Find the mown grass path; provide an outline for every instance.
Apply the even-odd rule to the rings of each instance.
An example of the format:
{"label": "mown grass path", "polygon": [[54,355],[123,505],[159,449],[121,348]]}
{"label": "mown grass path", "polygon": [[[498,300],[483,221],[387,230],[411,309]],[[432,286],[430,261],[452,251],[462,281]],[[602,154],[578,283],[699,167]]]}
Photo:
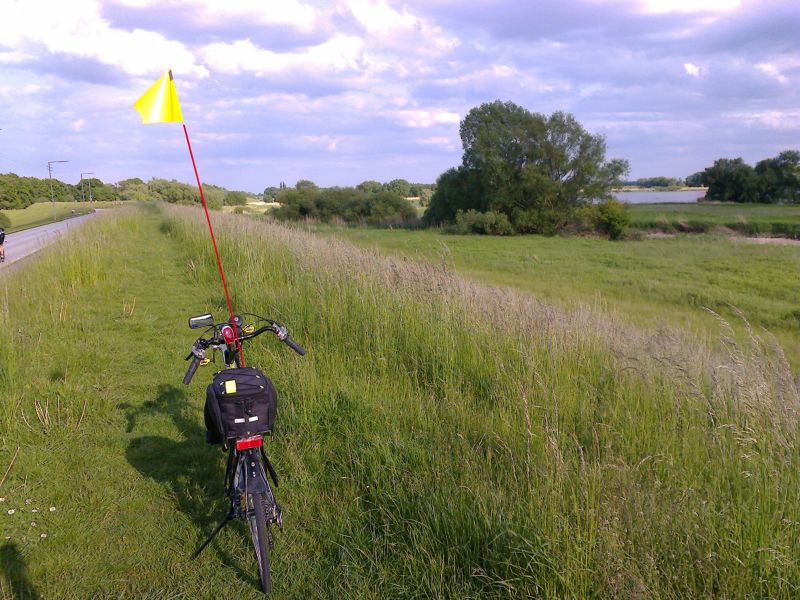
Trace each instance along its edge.
{"label": "mown grass path", "polygon": [[[101,241],[87,252],[82,240],[47,251],[40,262],[6,279],[18,344],[37,346],[23,351],[13,379],[16,389],[5,395],[7,419],[0,443],[3,467],[17,444],[22,448],[9,479],[0,490],[3,568],[0,572],[4,593],[13,596],[24,582],[43,598],[156,598],[253,597],[257,588],[256,573],[244,532],[235,528],[220,537],[220,543],[197,562],[188,556],[226,508],[218,501],[223,464],[220,450],[203,444],[201,384],[188,389],[181,385],[183,358],[192,339],[185,322],[190,313],[210,308],[203,287],[190,281],[177,243],[157,231],[159,218],[152,215],[146,218],[126,216],[117,224],[103,223]],[[76,258],[64,270],[56,255],[68,251]],[[18,305],[30,303],[27,313]]]}

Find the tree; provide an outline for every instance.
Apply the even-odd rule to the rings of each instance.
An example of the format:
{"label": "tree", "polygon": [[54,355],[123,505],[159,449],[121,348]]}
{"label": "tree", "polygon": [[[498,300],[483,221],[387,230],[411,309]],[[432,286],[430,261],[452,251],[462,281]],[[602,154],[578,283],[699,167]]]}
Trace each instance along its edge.
{"label": "tree", "polygon": [[[531,112],[513,103],[496,101],[472,109],[461,123],[460,132],[464,151],[461,168],[447,172],[439,180],[426,217],[429,222],[451,221],[458,210],[474,209],[482,212],[490,210],[506,214],[517,232],[556,232],[567,225],[575,208],[595,200],[610,198],[610,190],[628,170],[628,161],[617,159],[605,161],[606,144],[602,136],[589,134],[572,115],[559,111],[548,116]],[[479,183],[479,191],[470,191],[463,197],[455,198],[453,192],[464,187],[466,181]],[[441,206],[447,202],[457,202],[458,208]]]}
{"label": "tree", "polygon": [[452,168],[438,177],[436,184],[436,189],[431,198],[430,203],[422,218],[425,225],[434,226],[444,223],[454,223],[458,213],[473,210],[484,212],[488,209],[488,195],[484,194],[480,175],[478,171],[460,167]]}
{"label": "tree", "polygon": [[410,203],[395,193],[383,190],[373,194],[354,188],[341,188],[335,187],[295,190],[291,189],[282,191],[278,199],[281,206],[270,213],[276,218],[283,220],[298,220],[306,218],[313,218],[324,222],[339,221],[373,224],[406,222],[416,217],[416,212]]}
{"label": "tree", "polygon": [[247,196],[244,192],[238,191],[230,191],[225,194],[223,201],[224,205],[235,206],[243,206],[247,204]]}
{"label": "tree", "polygon": [[311,189],[317,189],[317,185],[312,181],[304,179],[296,181],[295,188],[296,190]]}
{"label": "tree", "polygon": [[701,187],[704,185],[703,180],[703,171],[697,172],[690,175],[685,178],[685,185],[689,187]]}
{"label": "tree", "polygon": [[383,189],[394,193],[402,197],[409,197],[411,194],[411,184],[407,180],[403,179],[395,179],[383,185]]}
{"label": "tree", "polygon": [[283,187],[277,187],[271,186],[264,189],[263,196],[263,200],[267,202],[275,201],[277,197],[281,190],[285,188],[285,184],[282,183]]}
{"label": "tree", "polygon": [[755,171],[759,179],[760,189],[765,201],[774,203],[781,202],[800,203],[800,152],[789,150],[780,153],[777,157],[760,161],[756,164]]}
{"label": "tree", "polygon": [[709,200],[739,202],[758,202],[763,201],[763,197],[759,192],[759,181],[754,170],[740,158],[732,159],[722,158],[715,161],[713,165],[705,169],[703,173],[703,183],[708,187],[705,198]]}
{"label": "tree", "polygon": [[384,187],[380,182],[372,180],[365,180],[357,185],[356,187],[358,190],[370,193],[376,193],[380,191]]}

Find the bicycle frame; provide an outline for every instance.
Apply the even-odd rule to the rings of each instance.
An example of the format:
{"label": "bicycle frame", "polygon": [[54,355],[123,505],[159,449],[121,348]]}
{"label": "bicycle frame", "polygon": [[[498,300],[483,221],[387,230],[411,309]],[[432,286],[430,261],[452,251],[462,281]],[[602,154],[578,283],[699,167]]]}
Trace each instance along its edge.
{"label": "bicycle frame", "polygon": [[[278,487],[278,477],[264,449],[263,433],[247,437],[230,438],[222,443],[228,454],[223,483],[224,495],[230,500],[230,508],[225,517],[193,555],[197,557],[227,523],[235,518],[244,520],[249,523],[263,590],[268,594],[272,588],[269,564],[269,555],[274,544],[270,526],[276,523],[282,530],[282,515],[280,505],[276,502],[269,479]],[[240,350],[233,347],[233,340],[238,339],[237,346],[244,340],[251,339],[267,331],[273,332],[278,339],[303,356],[306,351],[290,337],[286,328],[275,321],[252,315],[266,324],[257,329],[252,324],[244,328],[241,316],[235,316],[227,323],[215,324],[211,313],[190,318],[189,325],[192,329],[208,327],[212,334],[209,338],[200,336],[192,346],[192,351],[185,360],[193,360],[182,382],[188,385],[200,365],[208,363],[206,349],[221,353],[222,370],[241,368]],[[243,418],[237,418],[236,423],[243,422]]]}

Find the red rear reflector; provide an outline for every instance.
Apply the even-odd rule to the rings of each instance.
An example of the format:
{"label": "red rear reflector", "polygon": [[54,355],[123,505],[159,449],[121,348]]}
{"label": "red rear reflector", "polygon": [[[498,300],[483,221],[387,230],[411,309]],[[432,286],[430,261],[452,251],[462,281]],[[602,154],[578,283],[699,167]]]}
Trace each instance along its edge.
{"label": "red rear reflector", "polygon": [[261,436],[252,437],[238,440],[236,442],[236,449],[241,450],[259,447],[263,446],[263,440]]}
{"label": "red rear reflector", "polygon": [[229,344],[233,342],[235,338],[233,329],[229,326],[224,326],[221,331],[225,342]]}

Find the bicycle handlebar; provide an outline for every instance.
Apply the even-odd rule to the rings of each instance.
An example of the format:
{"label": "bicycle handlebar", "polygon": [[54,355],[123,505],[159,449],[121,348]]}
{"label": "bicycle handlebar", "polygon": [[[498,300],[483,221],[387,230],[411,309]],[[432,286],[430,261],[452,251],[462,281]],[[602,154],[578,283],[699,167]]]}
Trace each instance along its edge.
{"label": "bicycle handlebar", "polygon": [[[221,324],[214,324],[209,327],[214,330],[212,337],[208,340],[201,335],[193,344],[191,353],[187,356],[186,360],[193,359],[183,379],[183,383],[188,385],[191,381],[202,360],[206,357],[205,351],[209,346],[227,343],[221,333],[221,328],[227,325],[235,327],[236,334],[240,342],[254,338],[267,331],[275,333],[279,340],[285,343],[302,357],[307,352],[293,339],[289,336],[287,328],[282,324],[263,318],[268,324],[252,332],[242,335],[241,320],[237,323],[228,322]],[[238,315],[235,319],[241,319]]]}
{"label": "bicycle handlebar", "polygon": [[200,359],[195,356],[187,371],[183,379],[183,384],[188,385],[191,381],[200,363]]}
{"label": "bicycle handlebar", "polygon": [[305,349],[295,342],[291,337],[287,335],[287,337],[283,341],[291,348],[297,353],[302,356],[305,354]]}

